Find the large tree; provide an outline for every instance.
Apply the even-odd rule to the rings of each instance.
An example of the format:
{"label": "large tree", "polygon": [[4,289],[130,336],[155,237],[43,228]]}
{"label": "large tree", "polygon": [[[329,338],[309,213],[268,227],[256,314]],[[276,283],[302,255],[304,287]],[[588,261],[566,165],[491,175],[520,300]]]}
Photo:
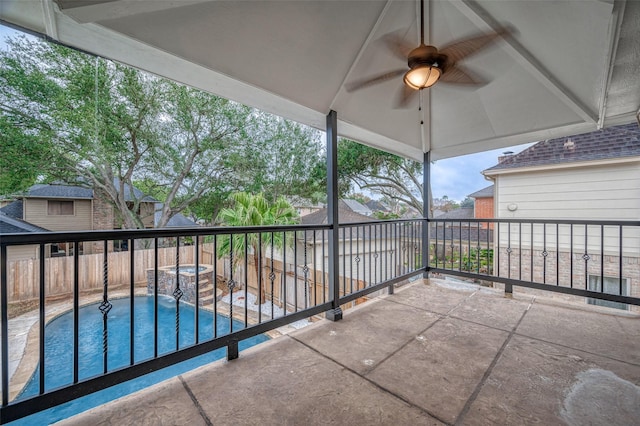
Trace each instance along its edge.
{"label": "large tree", "polygon": [[[93,57],[65,47],[23,36],[7,39],[9,48],[0,54],[0,133],[3,137],[3,163],[12,161],[0,176],[2,191],[21,190],[39,178],[58,179],[94,188],[97,194],[112,205],[124,227],[139,228],[144,225],[139,206],[144,194],[131,190],[134,180],[152,180],[162,187],[165,194],[159,226],[164,226],[172,216],[200,198],[217,191],[225,196],[235,189],[243,168],[242,145],[248,143],[241,132],[249,119],[250,109],[212,95],[197,91],[108,60]],[[20,159],[20,151],[29,154]]]}
{"label": "large tree", "polygon": [[[230,226],[258,226],[294,224],[298,222],[298,213],[282,196],[273,202],[269,202],[263,193],[254,194],[239,192],[231,195],[232,207],[221,210],[219,215],[223,224]],[[245,256],[252,256],[255,274],[257,281],[262,275],[258,272],[261,262],[260,255],[268,247],[282,248],[287,244],[286,237],[280,232],[266,232],[262,233],[234,234],[230,236],[223,235],[219,240],[218,255],[223,256],[233,254],[234,261],[237,265],[244,261]],[[261,281],[256,283],[259,290],[257,297],[256,304],[262,304],[266,300],[264,278],[263,276]],[[244,248],[250,248],[250,253],[246,252]]]}
{"label": "large tree", "polygon": [[338,145],[338,169],[340,184],[341,196],[345,195],[353,185],[380,195],[389,200],[402,203],[411,207],[422,214],[423,208],[422,164],[348,140],[342,139]]}

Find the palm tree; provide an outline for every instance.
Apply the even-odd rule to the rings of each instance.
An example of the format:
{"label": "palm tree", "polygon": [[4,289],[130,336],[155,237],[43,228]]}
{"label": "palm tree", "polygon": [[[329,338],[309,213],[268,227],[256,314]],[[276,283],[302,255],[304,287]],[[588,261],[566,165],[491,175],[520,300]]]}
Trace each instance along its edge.
{"label": "palm tree", "polygon": [[[298,223],[298,213],[282,196],[273,203],[269,203],[262,193],[254,194],[243,192],[236,192],[230,196],[234,207],[222,209],[218,216],[223,224],[230,226],[260,226],[293,224]],[[250,253],[245,253],[245,248],[250,247],[257,280],[263,275],[259,273],[260,262],[260,254],[267,247],[283,248],[288,239],[282,232],[265,232],[261,233],[233,234],[220,237],[218,251],[218,257],[233,254],[234,264],[238,264]],[[259,294],[255,304],[261,304],[266,300],[263,279],[258,284]],[[233,253],[230,252],[233,246]]]}

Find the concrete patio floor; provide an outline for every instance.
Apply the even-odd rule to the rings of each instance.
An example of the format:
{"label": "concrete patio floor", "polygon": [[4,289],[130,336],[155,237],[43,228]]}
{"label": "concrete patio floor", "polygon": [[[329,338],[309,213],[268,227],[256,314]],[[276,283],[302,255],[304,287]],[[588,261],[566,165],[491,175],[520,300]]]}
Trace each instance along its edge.
{"label": "concrete patio floor", "polygon": [[436,280],[417,282],[399,289],[394,293],[345,312],[342,322],[323,321],[242,352],[238,360],[216,362],[61,422],[65,425],[328,425],[365,425],[516,424],[640,425],[640,317],[626,313],[612,314],[585,306],[573,306],[517,292],[511,299],[494,290],[472,286],[450,286]]}

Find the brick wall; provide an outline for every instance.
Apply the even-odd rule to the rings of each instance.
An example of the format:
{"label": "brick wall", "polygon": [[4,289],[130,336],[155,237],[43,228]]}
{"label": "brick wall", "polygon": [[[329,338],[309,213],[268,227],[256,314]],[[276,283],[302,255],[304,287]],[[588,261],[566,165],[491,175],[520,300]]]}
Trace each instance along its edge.
{"label": "brick wall", "polygon": [[[478,219],[482,219],[495,218],[494,213],[494,201],[493,197],[488,197],[484,198],[476,198],[474,202],[474,218]],[[481,228],[487,228],[487,223],[480,223]],[[489,229],[493,229],[493,223],[489,224]]]}
{"label": "brick wall", "polygon": [[[542,250],[533,250],[533,257],[530,250],[523,249],[521,254],[516,247],[509,253],[501,249],[499,261],[499,276],[503,277],[580,289],[588,289],[587,281],[589,276],[619,277],[620,263],[620,256],[610,255],[590,254],[586,262],[582,253],[557,252],[548,250],[545,257]],[[635,297],[640,297],[640,258],[622,256],[622,277],[626,280],[628,296]],[[636,311],[635,306],[632,310]]]}
{"label": "brick wall", "polygon": [[[101,198],[94,195],[93,204],[93,221],[92,219],[93,230],[114,230],[114,211],[112,206]],[[88,243],[85,247],[88,250],[87,253],[102,253],[104,247],[102,242],[98,243],[94,243],[90,247]],[[113,241],[108,241],[108,250],[113,251]]]}

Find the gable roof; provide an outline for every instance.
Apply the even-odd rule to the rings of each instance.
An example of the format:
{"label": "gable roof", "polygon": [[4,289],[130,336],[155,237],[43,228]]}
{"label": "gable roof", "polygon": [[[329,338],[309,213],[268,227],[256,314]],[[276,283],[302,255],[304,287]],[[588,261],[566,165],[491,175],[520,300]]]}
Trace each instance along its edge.
{"label": "gable roof", "polygon": [[468,197],[473,198],[486,198],[493,197],[494,195],[494,185],[489,185],[491,186],[486,187],[475,192],[469,195],[468,196]]}
{"label": "gable roof", "polygon": [[0,211],[10,217],[21,220],[24,216],[23,209],[23,200],[17,200],[10,203],[0,209]]}
{"label": "gable roof", "polygon": [[498,164],[484,171],[483,173],[498,170],[547,165],[579,162],[636,156],[640,156],[640,127],[637,122],[624,125],[612,127],[593,132],[566,137],[541,141],[518,154],[506,157]]}
{"label": "gable roof", "polygon": [[366,206],[354,199],[340,199],[339,202],[339,208],[342,208],[351,210],[354,212],[364,215],[369,216],[373,213],[370,208]]}
{"label": "gable roof", "polygon": [[434,218],[439,220],[442,219],[450,219],[457,220],[474,219],[474,207],[461,207],[442,214]]}
{"label": "gable roof", "polygon": [[0,234],[15,233],[43,232],[51,232],[46,229],[32,224],[23,220],[11,217],[5,213],[0,211]]}
{"label": "gable roof", "polygon": [[[357,213],[350,209],[345,207],[339,203],[338,211],[339,223],[346,223],[367,222],[376,221],[377,219]],[[322,208],[317,211],[301,217],[301,224],[324,224],[328,223],[328,215],[327,208]]]}
{"label": "gable roof", "polygon": [[[164,226],[167,228],[178,227],[198,227],[199,225],[195,222],[189,219],[180,213],[177,213],[169,219],[168,223]],[[155,203],[154,220],[154,227],[157,227],[160,219],[162,215],[162,211],[163,203]]]}
{"label": "gable roof", "polygon": [[60,198],[83,199],[93,199],[93,189],[83,187],[56,183],[57,184],[37,184],[30,187],[24,195],[27,198]]}
{"label": "gable roof", "polygon": [[[26,198],[53,198],[76,199],[94,199],[94,190],[85,186],[73,185],[57,182],[49,184],[36,184],[30,187],[23,196]],[[138,199],[144,202],[156,202],[157,200],[150,196],[146,195],[140,190],[125,183],[124,188],[124,195],[125,201],[134,201],[132,194]],[[116,177],[113,184],[118,188],[120,182]]]}
{"label": "gable roof", "polygon": [[385,212],[389,210],[383,203],[377,200],[371,200],[365,203],[365,204],[372,212],[377,211]]}

